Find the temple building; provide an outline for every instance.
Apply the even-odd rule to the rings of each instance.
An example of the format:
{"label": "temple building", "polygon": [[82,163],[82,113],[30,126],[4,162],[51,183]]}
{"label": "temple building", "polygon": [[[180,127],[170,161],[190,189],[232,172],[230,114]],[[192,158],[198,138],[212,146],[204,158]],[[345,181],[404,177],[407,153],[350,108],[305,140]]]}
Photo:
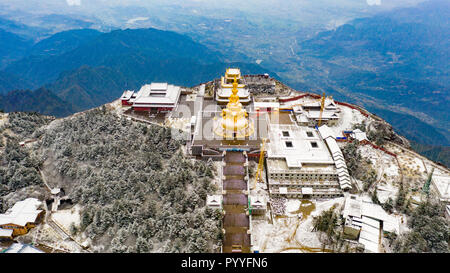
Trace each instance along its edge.
{"label": "temple building", "polygon": [[234,80],[237,80],[238,84],[237,88],[238,90],[237,95],[240,101],[244,105],[248,105],[251,101],[250,95],[250,91],[245,87],[244,81],[241,75],[240,69],[236,68],[230,68],[226,70],[225,76],[222,75],[219,88],[216,91],[216,99],[217,103],[223,105],[228,103],[229,99],[232,94],[233,84]]}
{"label": "temple building", "polygon": [[38,210],[38,208],[42,203],[34,198],[29,198],[22,201],[18,202],[4,214],[0,214],[0,235],[3,237],[11,237],[26,234],[28,230],[34,227],[40,219],[44,212],[43,210]]}
{"label": "temple building", "polygon": [[121,97],[121,102],[123,106],[132,106],[134,111],[146,111],[154,113],[161,112],[165,112],[173,110],[177,106],[180,96],[181,92],[181,88],[179,86],[171,85],[164,83],[153,83],[142,86],[141,88],[137,93],[133,91],[125,91]]}
{"label": "temple building", "polygon": [[321,124],[325,124],[329,126],[333,126],[336,125],[339,119],[339,114],[340,110],[336,106],[335,102],[331,97],[327,97],[325,100],[322,116],[320,116],[321,105],[320,101],[303,104],[296,105],[292,107],[295,117],[297,121],[298,125],[314,127],[317,124],[319,119],[321,118]]}
{"label": "temple building", "polygon": [[249,120],[247,111],[243,108],[238,95],[238,83],[236,77],[232,85],[232,89],[231,93],[227,107],[223,109],[221,114],[221,118],[217,120],[214,130],[215,134],[224,138],[232,139],[239,138],[244,138],[249,136],[254,133],[254,128],[253,124],[250,119]]}

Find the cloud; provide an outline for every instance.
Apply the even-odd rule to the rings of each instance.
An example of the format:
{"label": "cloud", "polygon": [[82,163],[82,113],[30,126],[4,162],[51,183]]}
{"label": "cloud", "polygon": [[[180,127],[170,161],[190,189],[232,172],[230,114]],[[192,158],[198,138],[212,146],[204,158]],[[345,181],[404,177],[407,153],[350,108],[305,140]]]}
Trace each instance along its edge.
{"label": "cloud", "polygon": [[381,0],[366,0],[367,4],[371,6],[376,5],[378,6],[381,5]]}
{"label": "cloud", "polygon": [[70,6],[80,6],[81,4],[81,0],[66,0],[67,4]]}

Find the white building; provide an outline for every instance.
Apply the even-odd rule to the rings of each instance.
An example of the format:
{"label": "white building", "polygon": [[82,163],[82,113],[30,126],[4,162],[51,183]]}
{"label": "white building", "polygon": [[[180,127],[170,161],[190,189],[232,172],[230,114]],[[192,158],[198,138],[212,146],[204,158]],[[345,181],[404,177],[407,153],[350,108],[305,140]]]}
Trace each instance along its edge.
{"label": "white building", "polygon": [[221,209],[222,207],[222,195],[208,195],[207,198],[206,203],[207,207],[214,209]]}
{"label": "white building", "polygon": [[353,139],[355,139],[359,141],[368,140],[366,133],[361,131],[360,129],[355,129],[355,131],[354,129],[350,135]]}
{"label": "white building", "polygon": [[338,181],[339,177],[338,169],[332,156],[326,144],[317,131],[311,128],[294,125],[288,125],[272,124],[269,130],[269,137],[270,141],[267,145],[267,165],[269,181],[269,190],[271,195],[279,195],[296,198],[329,198],[342,196],[342,192]]}
{"label": "white building", "polygon": [[175,108],[178,104],[181,92],[181,87],[173,85],[169,85],[168,83],[153,83],[142,86],[140,90],[136,93],[132,91],[125,91],[121,97],[122,105],[127,105],[132,106],[134,111],[140,111],[163,112],[170,111]]}
{"label": "white building", "polygon": [[318,122],[319,119],[321,119],[321,124],[325,124],[331,126],[336,125],[339,119],[339,115],[340,111],[337,107],[333,99],[327,96],[324,103],[324,108],[322,112],[322,116],[320,116],[321,104],[320,100],[312,102],[298,104],[293,106],[292,108],[298,124],[304,126],[315,126]]}
{"label": "white building", "polygon": [[43,203],[34,198],[29,198],[22,201],[16,203],[13,207],[8,210],[4,214],[0,214],[0,233],[6,235],[4,234],[10,233],[9,229],[13,231],[12,236],[19,235],[27,233],[30,228],[34,227],[37,221],[43,210],[38,210],[39,206]]}
{"label": "white building", "polygon": [[438,194],[440,201],[445,203],[450,204],[450,176],[441,175],[437,174],[433,174],[432,179],[432,185],[434,189]]}
{"label": "white building", "polygon": [[341,150],[336,141],[336,137],[332,131],[326,124],[318,128],[320,134],[322,138],[326,143],[329,150],[333,158],[337,171],[338,175],[338,179],[340,186],[340,188],[344,190],[348,190],[352,188],[350,178],[343,154]]}
{"label": "white building", "polygon": [[399,224],[396,218],[386,213],[381,206],[374,204],[370,201],[354,195],[351,195],[346,199],[343,214],[345,221],[344,234],[351,239],[357,239],[360,243],[364,245],[367,252],[372,252],[376,253],[380,252],[381,240],[383,235],[383,231],[393,232],[399,235]]}
{"label": "white building", "polygon": [[262,196],[259,196],[253,195],[249,197],[250,201],[251,214],[254,215],[264,215],[266,212],[267,207],[266,202]]}

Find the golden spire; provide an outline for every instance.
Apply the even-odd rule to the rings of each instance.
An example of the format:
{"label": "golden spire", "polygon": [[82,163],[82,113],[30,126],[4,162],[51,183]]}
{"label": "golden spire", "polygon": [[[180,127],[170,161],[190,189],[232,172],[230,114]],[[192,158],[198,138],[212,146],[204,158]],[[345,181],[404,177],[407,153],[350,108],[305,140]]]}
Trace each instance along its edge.
{"label": "golden spire", "polygon": [[237,95],[238,91],[237,86],[238,88],[238,84],[237,79],[235,76],[233,83],[232,94],[229,99],[229,103],[230,103],[234,104],[239,103],[239,96]]}

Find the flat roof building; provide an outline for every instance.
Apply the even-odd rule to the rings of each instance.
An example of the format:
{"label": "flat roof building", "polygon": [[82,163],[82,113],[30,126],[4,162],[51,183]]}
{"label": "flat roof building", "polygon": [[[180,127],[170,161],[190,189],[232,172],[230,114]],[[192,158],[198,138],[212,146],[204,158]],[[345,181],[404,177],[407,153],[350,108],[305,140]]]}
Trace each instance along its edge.
{"label": "flat roof building", "polygon": [[338,180],[339,174],[332,156],[326,144],[322,139],[318,131],[311,128],[294,125],[271,124],[269,131],[269,137],[270,141],[267,145],[267,169],[269,180],[269,190],[270,194],[298,198],[329,198],[342,196],[342,192]]}
{"label": "flat roof building", "polygon": [[381,206],[373,203],[360,197],[353,195],[351,195],[346,198],[343,212],[343,216],[345,220],[344,233],[347,238],[355,240],[364,245],[367,252],[372,252],[376,253],[380,252],[381,238],[384,231],[382,230],[399,234],[399,224],[396,218],[386,213]]}

